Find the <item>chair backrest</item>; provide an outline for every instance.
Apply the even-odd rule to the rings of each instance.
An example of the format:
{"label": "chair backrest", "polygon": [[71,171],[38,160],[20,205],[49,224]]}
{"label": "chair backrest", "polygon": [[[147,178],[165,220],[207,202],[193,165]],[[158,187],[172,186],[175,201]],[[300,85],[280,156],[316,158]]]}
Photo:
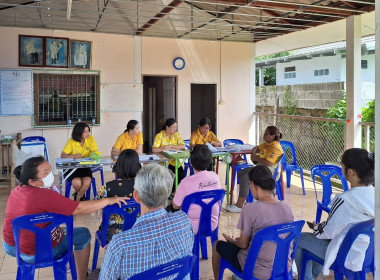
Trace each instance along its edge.
{"label": "chair backrest", "polygon": [[21,150],[27,153],[37,154],[45,157],[45,158],[49,163],[49,156],[45,138],[42,136],[31,136],[23,139],[21,143]]}
{"label": "chair backrest", "polygon": [[242,145],[245,143],[242,140],[238,139],[225,139],[223,142],[223,146],[225,147],[231,145]]}
{"label": "chair backrest", "polygon": [[347,233],[341,245],[336,258],[335,263],[335,267],[344,272],[347,277],[352,272],[345,268],[345,262],[347,255],[350,250],[353,243],[357,237],[361,234],[367,235],[370,239],[370,241],[367,251],[366,249],[365,257],[363,265],[363,271],[367,272],[374,272],[374,219],[373,219],[358,223],[351,227]]}
{"label": "chair backrest", "polygon": [[313,181],[316,197],[319,202],[318,198],[315,184],[316,182],[315,178],[316,176],[320,177],[322,181],[322,185],[323,189],[322,198],[321,202],[326,205],[327,205],[331,202],[332,186],[331,177],[335,175],[339,176],[340,179],[342,184],[343,190],[346,191],[348,190],[348,185],[347,181],[343,176],[341,167],[340,167],[333,165],[316,165],[311,168],[311,176]]}
{"label": "chair backrest", "polygon": [[289,279],[288,262],[289,252],[291,244],[293,244],[293,250],[291,254],[292,260],[294,259],[294,254],[296,250],[303,225],[304,225],[305,221],[302,220],[293,222],[281,224],[267,227],[257,232],[250,243],[255,245],[250,247],[243,273],[246,278],[244,279],[251,279],[253,274],[255,264],[262,246],[266,241],[270,241],[276,244],[277,246],[273,264],[273,269],[271,279],[279,278],[284,279]]}
{"label": "chair backrest", "polygon": [[[283,158],[282,158],[281,162],[284,166],[288,164],[295,165],[297,165],[297,160],[296,156],[295,147],[293,143],[289,141],[279,140],[280,144],[282,147],[284,154]],[[292,162],[287,162],[286,152],[289,148],[290,149],[292,156]]]}
{"label": "chair backrest", "polygon": [[156,280],[160,279],[177,274],[174,280],[180,280],[184,279],[186,275],[190,273],[196,260],[196,256],[192,255],[167,263],[150,269],[141,273],[135,275],[129,278],[129,280],[145,280],[147,279],[152,280]]}
{"label": "chair backrest", "polygon": [[184,140],[185,147],[188,149],[190,149],[190,139],[186,139],[188,140]]}
{"label": "chair backrest", "polygon": [[[43,214],[26,215],[15,218],[12,222],[13,235],[15,240],[16,254],[17,262],[19,266],[24,264],[20,257],[20,250],[19,246],[20,238],[20,231],[21,229],[30,231],[34,233],[36,237],[35,242],[35,267],[38,268],[45,267],[53,265],[53,253],[51,239],[51,232],[57,227],[62,224],[66,224],[68,240],[68,252],[65,254],[69,256],[72,254],[73,246],[73,216],[68,216],[52,213],[41,213]],[[39,227],[41,226],[46,226],[43,228]],[[42,223],[48,223],[46,224],[41,224]]]}
{"label": "chair backrest", "polygon": [[42,136],[29,136],[31,137],[27,137],[23,138],[22,142],[33,142],[35,141],[46,142],[45,138]]}
{"label": "chair backrest", "polygon": [[[103,210],[102,220],[101,233],[101,241],[102,245],[107,244],[107,233],[109,224],[109,220],[111,215],[119,215],[124,218],[123,231],[130,229],[135,223],[138,215],[141,211],[140,205],[133,199],[126,201],[126,205],[122,204],[122,208],[117,204],[106,206]],[[127,210],[132,208],[136,208],[132,211]]]}
{"label": "chair backrest", "polygon": [[[238,139],[225,139],[223,142],[223,146],[226,147],[232,145],[244,145],[244,142],[242,140]],[[246,162],[247,160],[246,154],[243,154],[242,157]]]}
{"label": "chair backrest", "polygon": [[[186,214],[189,209],[191,204],[195,204],[201,206],[201,212],[200,216],[198,234],[201,236],[211,236],[212,231],[211,220],[212,213],[212,209],[215,204],[219,202],[219,215],[220,217],[220,212],[223,201],[225,194],[225,190],[220,190],[202,191],[191,194],[185,197],[181,208]],[[211,200],[208,203],[207,200]]]}

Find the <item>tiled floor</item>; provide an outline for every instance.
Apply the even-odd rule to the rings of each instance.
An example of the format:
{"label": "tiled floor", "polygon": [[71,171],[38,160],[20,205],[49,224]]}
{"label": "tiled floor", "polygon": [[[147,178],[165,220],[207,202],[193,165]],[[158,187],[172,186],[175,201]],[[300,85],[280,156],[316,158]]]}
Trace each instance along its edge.
{"label": "tiled floor", "polygon": [[[303,219],[309,221],[313,221],[315,217],[315,211],[316,207],[314,189],[311,181],[305,178],[306,197],[302,195],[302,189],[297,185],[300,185],[300,179],[296,176],[292,176],[292,181],[293,185],[285,191],[285,200],[290,206],[294,214],[295,220]],[[11,279],[16,279],[17,265],[15,259],[5,254],[2,246],[0,246],[0,279],[4,280]],[[239,235],[239,230],[235,229],[240,213],[226,213],[223,208],[220,220],[219,231],[219,235],[224,232],[230,235]],[[94,213],[75,217],[74,222],[74,226],[84,226],[89,228],[93,237],[100,223],[101,217],[100,211]],[[0,181],[0,240],[2,241],[3,220],[7,201],[10,191],[9,187],[1,187]],[[211,263],[211,246],[209,243],[209,260],[200,260],[200,279],[213,279]],[[53,279],[53,273],[51,268],[39,269],[36,273],[36,279]],[[105,180],[112,180],[114,175],[110,172],[105,172]],[[100,248],[98,263],[99,268],[103,257],[103,250]],[[224,279],[231,279],[231,274],[229,271],[224,274]],[[222,183],[224,181],[224,173],[222,170],[219,175]],[[92,262],[92,251],[91,254],[89,268]],[[309,230],[306,225],[304,228],[305,232]],[[95,176],[100,186],[100,179]],[[332,279],[332,277],[327,277],[323,279]],[[94,240],[92,240],[92,248],[94,244]],[[235,197],[238,195],[235,191]],[[337,192],[340,190],[334,190]],[[327,216],[323,216],[322,219]]]}

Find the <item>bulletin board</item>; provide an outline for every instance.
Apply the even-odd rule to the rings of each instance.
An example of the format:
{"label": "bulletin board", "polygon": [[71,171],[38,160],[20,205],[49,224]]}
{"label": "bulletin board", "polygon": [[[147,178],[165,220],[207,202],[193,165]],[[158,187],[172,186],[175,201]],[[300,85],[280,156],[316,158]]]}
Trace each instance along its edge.
{"label": "bulletin board", "polygon": [[32,70],[20,69],[0,69],[0,116],[30,115],[33,115],[33,75]]}

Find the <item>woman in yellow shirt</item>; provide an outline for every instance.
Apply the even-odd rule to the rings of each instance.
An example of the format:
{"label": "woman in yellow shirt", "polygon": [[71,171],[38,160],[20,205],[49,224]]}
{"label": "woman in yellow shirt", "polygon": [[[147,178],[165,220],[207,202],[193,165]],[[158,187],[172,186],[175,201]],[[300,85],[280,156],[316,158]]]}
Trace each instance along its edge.
{"label": "woman in yellow shirt", "polygon": [[[252,162],[256,165],[265,165],[271,170],[272,174],[279,163],[283,154],[283,150],[279,142],[284,136],[276,126],[268,126],[265,131],[263,135],[264,143],[254,147],[251,153],[251,158]],[[254,167],[250,167],[239,170],[237,174],[239,181],[239,196],[236,204],[226,206],[226,212],[240,212],[248,194],[249,186],[249,182],[248,173]]]}
{"label": "woman in yellow shirt", "polygon": [[190,140],[190,148],[192,148],[197,144],[204,144],[209,143],[215,147],[222,147],[222,144],[218,139],[214,133],[210,130],[211,126],[211,121],[207,118],[202,118],[199,123],[199,126],[197,130],[192,132]]}
{"label": "woman in yellow shirt", "polygon": [[[181,136],[177,131],[178,126],[176,121],[172,118],[168,118],[165,122],[162,127],[162,131],[158,133],[155,137],[152,148],[153,153],[157,153],[162,151],[173,150],[185,150],[186,148],[183,140]],[[181,165],[178,169],[178,185],[184,177],[184,170]],[[175,161],[171,160],[168,167],[175,174]],[[173,186],[172,193],[176,192],[175,191],[175,183],[173,183]]]}
{"label": "woman in yellow shirt", "polygon": [[[68,140],[61,154],[61,158],[76,158],[74,159],[89,157],[92,153],[96,153],[100,154],[96,143],[94,137],[90,133],[90,129],[88,125],[82,122],[78,122],[74,127],[72,133],[72,138]],[[74,200],[85,200],[85,193],[90,186],[92,177],[92,172],[90,168],[78,168],[67,178],[72,184],[72,185],[75,190],[74,196]],[[71,170],[66,170],[65,175],[71,172]]]}
{"label": "woman in yellow shirt", "polygon": [[142,132],[140,132],[140,127],[138,121],[134,120],[130,120],[127,125],[127,127],[123,134],[120,135],[114,145],[111,152],[111,156],[114,157],[118,156],[122,151],[126,149],[130,149],[134,150],[139,154],[143,153],[142,152],[143,142]]}

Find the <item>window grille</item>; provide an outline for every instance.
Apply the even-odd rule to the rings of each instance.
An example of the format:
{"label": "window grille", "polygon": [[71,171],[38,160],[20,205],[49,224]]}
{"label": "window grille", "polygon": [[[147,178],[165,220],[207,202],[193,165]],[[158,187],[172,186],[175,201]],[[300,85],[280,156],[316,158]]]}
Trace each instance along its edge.
{"label": "window grille", "polygon": [[368,67],[368,61],[366,60],[361,60],[361,69],[367,69]]}
{"label": "window grille", "polygon": [[285,67],[284,72],[292,72],[296,71],[296,67],[294,66],[290,67]]}
{"label": "window grille", "polygon": [[99,74],[70,74],[34,73],[34,120],[35,126],[74,125],[78,122],[83,122],[94,125],[100,123],[100,79]]}

